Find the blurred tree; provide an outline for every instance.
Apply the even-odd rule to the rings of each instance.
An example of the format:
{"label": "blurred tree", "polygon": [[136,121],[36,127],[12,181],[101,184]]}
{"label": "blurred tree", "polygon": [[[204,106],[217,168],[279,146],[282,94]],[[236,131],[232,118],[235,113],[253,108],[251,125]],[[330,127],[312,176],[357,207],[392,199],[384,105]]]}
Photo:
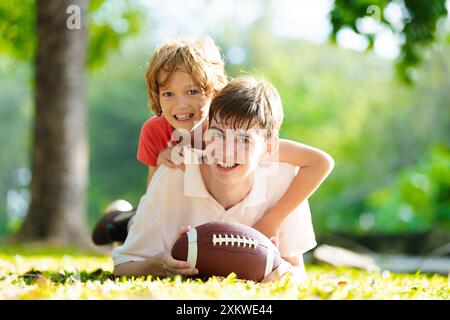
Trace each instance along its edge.
{"label": "blurred tree", "polygon": [[26,1],[20,6],[2,2],[0,6],[0,28],[7,36],[0,41],[0,48],[3,52],[27,61],[35,60],[35,113],[32,161],[31,204],[18,238],[29,240],[57,240],[59,244],[82,243],[85,239],[85,200],[88,166],[88,150],[86,124],[85,91],[85,77],[86,55],[90,65],[94,66],[102,63],[109,49],[118,47],[124,35],[135,33],[138,29],[140,13],[138,9],[127,6],[127,1],[117,2],[96,0],[91,2],[89,9],[92,13],[90,23],[92,27],[88,50],[87,16],[89,0],[84,0],[42,1]]}
{"label": "blurred tree", "polygon": [[[85,195],[88,167],[88,148],[86,132],[85,97],[85,65],[87,34],[86,16],[88,0],[75,1],[68,0],[64,1],[38,1],[36,9],[37,17],[37,49],[35,71],[35,81],[36,85],[35,104],[34,137],[32,155],[31,205],[18,237],[28,240],[52,239],[64,244],[79,242],[85,238]],[[75,29],[69,29],[66,11],[71,4],[80,11],[74,11],[74,19],[79,19],[79,25],[74,21]]]}
{"label": "blurred tree", "polygon": [[[372,31],[367,32],[360,27],[363,18],[373,18],[375,22],[388,27],[394,34],[398,35],[404,40],[401,46],[401,54],[397,65],[400,76],[408,82],[412,82],[412,67],[416,66],[421,60],[423,48],[436,40],[438,20],[447,17],[446,0],[377,0],[360,0],[356,1],[348,0],[335,0],[334,7],[330,15],[333,28],[332,39],[336,40],[337,33],[345,27],[349,27],[357,33],[366,37],[372,47],[374,43],[376,32]],[[384,15],[385,9],[391,5],[395,5],[401,13],[398,20],[389,19]]]}

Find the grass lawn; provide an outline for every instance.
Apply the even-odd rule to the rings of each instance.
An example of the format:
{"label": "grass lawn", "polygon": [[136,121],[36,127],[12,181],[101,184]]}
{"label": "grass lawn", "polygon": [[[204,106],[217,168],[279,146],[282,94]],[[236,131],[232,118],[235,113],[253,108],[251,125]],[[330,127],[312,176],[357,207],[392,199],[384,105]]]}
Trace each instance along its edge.
{"label": "grass lawn", "polygon": [[151,277],[134,279],[118,278],[114,279],[111,274],[113,265],[110,257],[81,252],[74,249],[60,249],[6,246],[0,248],[0,300],[5,299],[450,299],[450,278],[441,275],[417,274],[394,274],[387,271],[371,273],[348,268],[334,268],[323,265],[306,265],[309,279],[300,285],[287,277],[276,283],[262,284],[237,280],[232,275],[225,279],[212,278],[205,282],[198,280],[184,280],[179,277],[171,279],[152,279]]}

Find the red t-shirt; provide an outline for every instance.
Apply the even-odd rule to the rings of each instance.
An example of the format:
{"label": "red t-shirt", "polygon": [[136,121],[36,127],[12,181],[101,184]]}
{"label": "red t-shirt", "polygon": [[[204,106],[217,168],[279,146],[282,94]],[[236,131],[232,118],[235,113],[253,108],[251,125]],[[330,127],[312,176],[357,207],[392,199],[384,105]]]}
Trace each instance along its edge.
{"label": "red t-shirt", "polygon": [[173,128],[167,121],[163,116],[153,116],[144,123],[141,129],[140,135],[137,155],[137,159],[144,164],[150,166],[157,167],[157,159],[160,152],[166,148],[168,143],[171,139]]}

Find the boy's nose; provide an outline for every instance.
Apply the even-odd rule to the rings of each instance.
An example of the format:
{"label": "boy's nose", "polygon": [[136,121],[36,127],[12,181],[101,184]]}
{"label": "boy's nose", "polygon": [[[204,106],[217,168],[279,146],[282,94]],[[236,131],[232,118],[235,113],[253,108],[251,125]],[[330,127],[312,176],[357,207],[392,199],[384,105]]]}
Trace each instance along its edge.
{"label": "boy's nose", "polygon": [[236,162],[239,157],[239,149],[236,145],[234,141],[234,139],[224,139],[220,141],[218,142],[220,143],[216,143],[216,152],[217,158],[222,160],[222,161],[226,163],[229,162]]}
{"label": "boy's nose", "polygon": [[176,107],[181,108],[186,108],[188,106],[187,101],[185,97],[181,97],[177,99],[176,103]]}

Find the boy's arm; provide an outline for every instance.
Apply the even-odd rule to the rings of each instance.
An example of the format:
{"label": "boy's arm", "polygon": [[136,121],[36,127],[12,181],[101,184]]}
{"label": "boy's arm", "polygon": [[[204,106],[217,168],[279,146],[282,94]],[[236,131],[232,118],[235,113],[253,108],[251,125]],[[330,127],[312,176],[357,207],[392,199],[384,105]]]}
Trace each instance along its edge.
{"label": "boy's arm", "polygon": [[[151,275],[155,277],[172,275],[177,274],[188,276],[198,274],[198,270],[194,267],[191,267],[187,261],[181,261],[173,258],[170,250],[169,250],[148,258],[142,261],[131,261],[122,263],[114,266],[113,274],[117,276],[146,276]],[[175,238],[171,245],[183,234],[189,231],[192,227],[188,226],[182,228]]]}
{"label": "boy's arm", "polygon": [[[168,143],[168,147],[161,151],[158,156],[157,161],[157,165],[156,167],[149,165],[149,168],[147,182],[147,189],[151,181],[153,175],[159,166],[164,165],[170,168],[175,169],[179,168],[183,171],[185,170],[185,166],[183,162],[183,156],[181,148],[181,152],[174,148],[176,148],[170,140]],[[172,158],[176,155],[176,159]]]}
{"label": "boy's arm", "polygon": [[175,275],[176,274],[187,276],[198,274],[198,270],[191,267],[189,263],[185,261],[175,260],[169,251],[167,251],[142,261],[133,261],[127,262],[114,266],[113,274],[117,276],[134,276],[136,277],[152,275],[154,277]]}
{"label": "boy's arm", "polygon": [[[174,164],[171,160],[171,154],[173,147],[172,143],[170,141],[167,148],[160,152],[158,156],[157,164],[156,168],[155,166],[148,165],[148,170],[147,185],[147,189],[155,172],[160,165],[165,165],[169,167],[170,168],[179,168],[184,171],[184,164]],[[180,156],[179,161],[181,160],[182,162],[182,156]]]}
{"label": "boy's arm", "polygon": [[267,211],[263,217],[252,226],[257,229],[269,237],[278,236],[278,231],[281,224],[286,217],[315,191],[330,173],[334,166],[334,161],[331,156],[323,151],[304,144],[288,140],[280,139],[279,148],[279,162],[285,162],[300,167],[299,171],[292,181],[288,189],[285,193],[273,207]]}
{"label": "boy's arm", "polygon": [[143,261],[133,261],[127,262],[114,266],[113,274],[117,276],[137,276],[135,277],[152,275],[156,277],[163,275],[163,270],[161,266],[162,254],[158,255]]}

